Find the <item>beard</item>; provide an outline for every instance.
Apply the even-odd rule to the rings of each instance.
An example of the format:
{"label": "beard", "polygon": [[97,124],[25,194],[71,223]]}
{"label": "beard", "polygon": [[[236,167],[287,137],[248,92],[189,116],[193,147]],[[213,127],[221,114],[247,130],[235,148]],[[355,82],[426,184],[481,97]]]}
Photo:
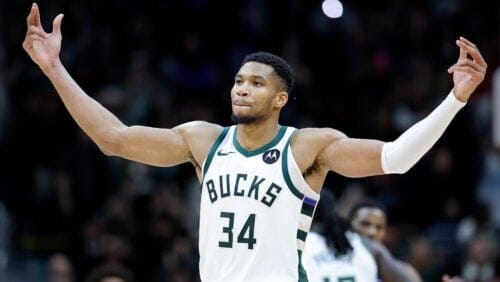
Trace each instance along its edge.
{"label": "beard", "polygon": [[231,121],[237,124],[250,124],[255,122],[263,118],[263,116],[236,116],[233,112],[231,115]]}

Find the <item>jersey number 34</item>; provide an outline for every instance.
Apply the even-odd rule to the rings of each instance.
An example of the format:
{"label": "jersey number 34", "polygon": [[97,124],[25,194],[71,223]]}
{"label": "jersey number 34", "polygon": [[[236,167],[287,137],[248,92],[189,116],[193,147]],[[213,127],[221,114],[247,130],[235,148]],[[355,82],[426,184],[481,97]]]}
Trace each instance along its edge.
{"label": "jersey number 34", "polygon": [[[250,214],[238,234],[237,243],[247,244],[248,249],[253,249],[254,245],[257,241],[254,236],[255,222],[256,214]],[[219,247],[228,248],[233,248],[233,233],[235,214],[232,212],[221,212],[220,217],[225,220],[227,224],[222,228],[222,232],[227,235],[227,241],[219,241]]]}

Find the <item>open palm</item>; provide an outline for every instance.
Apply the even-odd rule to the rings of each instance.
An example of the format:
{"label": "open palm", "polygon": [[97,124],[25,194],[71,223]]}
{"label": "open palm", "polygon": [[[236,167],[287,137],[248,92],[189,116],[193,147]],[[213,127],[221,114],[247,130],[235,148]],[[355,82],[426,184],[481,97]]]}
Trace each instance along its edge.
{"label": "open palm", "polygon": [[60,54],[62,36],[61,31],[61,24],[63,16],[61,13],[53,20],[53,29],[51,33],[46,33],[41,25],[39,9],[37,4],[33,3],[31,10],[27,18],[27,32],[23,44],[23,48],[29,55],[33,61],[43,69],[51,65],[55,60],[59,60],[59,52]]}

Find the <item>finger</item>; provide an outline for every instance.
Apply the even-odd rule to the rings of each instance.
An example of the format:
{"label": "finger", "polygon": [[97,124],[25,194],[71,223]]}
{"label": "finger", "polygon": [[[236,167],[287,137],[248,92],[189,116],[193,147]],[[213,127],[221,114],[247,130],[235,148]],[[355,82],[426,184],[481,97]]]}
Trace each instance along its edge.
{"label": "finger", "polygon": [[34,22],[36,26],[42,27],[40,18],[40,14],[38,5],[35,3],[33,3],[34,11]]}
{"label": "finger", "polygon": [[456,40],[456,45],[459,47],[460,51],[459,57],[457,61],[460,61],[462,59],[466,59],[467,57],[467,48],[463,48],[462,45],[465,44],[460,41],[461,40]]}
{"label": "finger", "polygon": [[479,51],[476,46],[476,45],[466,39],[462,37],[461,36],[461,40],[457,41],[457,45],[462,48],[464,48],[468,51],[466,52],[471,55],[471,57],[481,65],[487,68],[487,64]]}
{"label": "finger", "polygon": [[41,28],[35,26],[31,26],[29,27],[28,28],[28,35],[35,34],[36,34],[42,37],[43,38],[47,38],[48,36],[48,34],[44,32]]}
{"label": "finger", "polygon": [[35,4],[33,4],[30,10],[30,13],[28,15],[26,21],[27,19],[27,24],[28,26],[35,25],[34,15],[35,13],[36,7],[35,9]]}
{"label": "finger", "polygon": [[479,74],[481,73],[476,70],[475,70],[469,66],[465,66],[455,65],[451,67],[450,67],[448,71],[449,73],[460,72],[466,73],[470,74],[474,72]]}
{"label": "finger", "polygon": [[476,62],[468,59],[461,59],[463,60],[459,60],[454,66],[468,66],[474,69],[479,72],[484,73],[486,72],[486,68],[480,65]]}
{"label": "finger", "polygon": [[58,14],[54,20],[53,23],[53,28],[52,32],[57,34],[61,34],[61,28],[62,20],[64,16],[63,14]]}
{"label": "finger", "polygon": [[450,73],[459,72],[461,72],[465,74],[469,74],[471,76],[471,80],[475,82],[481,82],[484,78],[484,73],[476,71],[476,70],[468,66],[454,66],[450,68]]}
{"label": "finger", "polygon": [[474,48],[477,48],[476,45],[466,38],[462,36],[460,36],[460,40],[464,42],[470,46]]}
{"label": "finger", "polygon": [[37,40],[43,41],[45,39],[44,37],[39,35],[40,34],[30,34],[27,38],[32,41]]}

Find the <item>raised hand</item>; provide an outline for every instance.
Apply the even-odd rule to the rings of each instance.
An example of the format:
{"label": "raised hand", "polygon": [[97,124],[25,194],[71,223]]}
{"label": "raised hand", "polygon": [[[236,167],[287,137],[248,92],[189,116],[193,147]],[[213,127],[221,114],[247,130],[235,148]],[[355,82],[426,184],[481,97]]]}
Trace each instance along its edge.
{"label": "raised hand", "polygon": [[456,98],[463,102],[466,102],[477,87],[484,79],[487,69],[487,65],[481,54],[475,44],[463,37],[459,37],[461,38],[455,42],[460,49],[460,54],[457,62],[447,70],[449,73],[453,73],[454,91]]}
{"label": "raised hand", "polygon": [[27,18],[27,33],[22,45],[24,49],[35,63],[43,70],[52,65],[59,60],[59,55],[61,47],[62,36],[61,31],[61,23],[63,18],[62,14],[57,15],[53,22],[53,29],[51,33],[46,33],[41,25],[39,8],[37,4],[33,3],[29,14]]}

